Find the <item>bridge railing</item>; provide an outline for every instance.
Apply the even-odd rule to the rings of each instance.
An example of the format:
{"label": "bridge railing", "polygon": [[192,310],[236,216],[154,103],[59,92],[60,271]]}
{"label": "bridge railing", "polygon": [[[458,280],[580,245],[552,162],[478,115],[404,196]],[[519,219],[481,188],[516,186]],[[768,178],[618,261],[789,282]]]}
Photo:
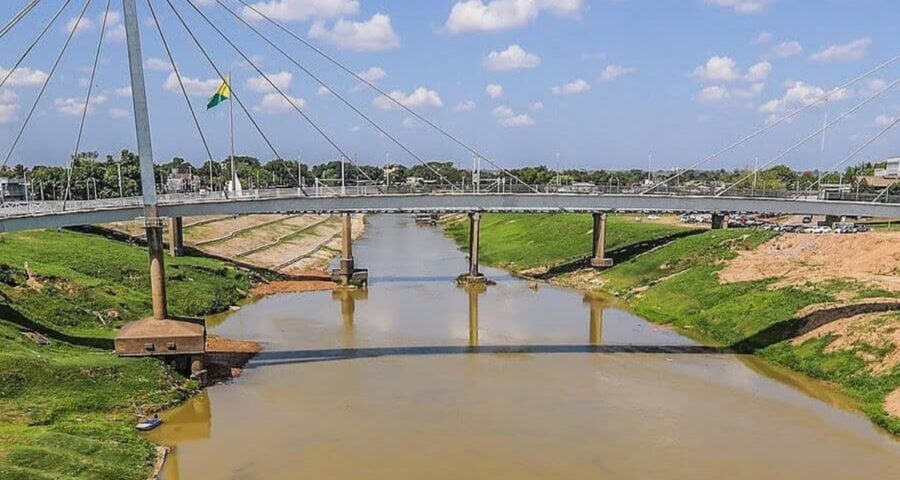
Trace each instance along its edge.
{"label": "bridge railing", "polygon": [[[369,196],[422,194],[445,195],[473,194],[490,195],[527,194],[596,195],[636,195],[644,191],[644,186],[604,185],[526,185],[500,184],[488,188],[466,185],[461,188],[437,184],[400,185],[383,186],[365,185],[341,187],[307,187],[304,192],[297,188],[252,189],[243,191],[240,196],[220,191],[194,192],[159,195],[160,205],[199,204],[208,202],[241,201],[286,198],[331,198],[345,196]],[[128,197],[89,200],[55,201],[8,201],[0,203],[0,218],[7,218],[128,208],[139,208],[143,205],[141,197]],[[814,192],[792,191],[767,191],[759,189],[741,188],[728,191],[726,196],[731,197],[807,201],[820,200],[858,202],[900,203],[898,195],[852,192],[847,190]],[[711,190],[667,185],[646,194],[656,196],[673,196],[713,197],[719,192]]]}

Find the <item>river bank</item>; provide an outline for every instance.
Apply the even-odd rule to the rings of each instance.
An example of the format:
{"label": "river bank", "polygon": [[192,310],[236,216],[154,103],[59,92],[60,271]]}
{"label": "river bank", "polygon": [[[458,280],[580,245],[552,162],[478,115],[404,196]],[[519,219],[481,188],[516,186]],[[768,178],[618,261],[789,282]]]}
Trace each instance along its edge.
{"label": "river bank", "polygon": [[[200,386],[152,359],[120,359],[112,353],[112,339],[120,325],[150,315],[146,250],[100,236],[68,231],[35,231],[3,236],[0,242],[0,445],[0,478],[42,478],[145,479],[156,454],[156,447],[133,430],[136,419],[176,405],[198,393]],[[248,295],[252,287],[250,275],[227,263],[207,258],[191,257],[166,260],[170,311],[175,315],[197,317],[225,311]]]}
{"label": "river bank", "polygon": [[[873,421],[895,435],[900,434],[900,409],[896,403],[900,386],[900,340],[894,332],[900,331],[900,313],[875,304],[896,302],[900,293],[892,288],[900,265],[900,237],[887,239],[872,236],[897,234],[881,233],[836,238],[830,241],[854,243],[830,249],[825,244],[810,244],[810,238],[779,237],[770,232],[748,230],[701,231],[618,259],[614,267],[601,273],[576,266],[589,250],[590,217],[575,215],[543,216],[521,215],[486,215],[482,222],[482,261],[517,272],[581,290],[605,292],[622,298],[634,312],[651,321],[672,326],[691,337],[741,352],[750,353],[836,386],[859,401],[860,409]],[[626,243],[640,243],[653,233],[633,216],[611,216],[607,251],[620,251]],[[838,258],[812,260],[809,253],[822,251],[849,258],[851,250],[860,257],[875,255],[882,260],[869,272],[864,272],[865,261],[840,269]],[[458,245],[465,246],[468,224],[452,217],[445,219],[446,232]],[[773,268],[752,270],[757,258],[773,259],[775,252],[783,252]],[[615,239],[615,231],[621,230],[626,239]],[[753,257],[758,251],[768,251],[769,255]],[[883,250],[870,251],[878,244]]]}

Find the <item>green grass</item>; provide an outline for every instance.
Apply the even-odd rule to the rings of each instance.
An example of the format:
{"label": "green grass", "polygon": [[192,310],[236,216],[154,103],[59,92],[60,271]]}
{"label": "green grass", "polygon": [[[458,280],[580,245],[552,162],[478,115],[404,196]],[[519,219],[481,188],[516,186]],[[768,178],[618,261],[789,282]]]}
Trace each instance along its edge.
{"label": "green grass", "polygon": [[[107,350],[90,346],[109,346],[117,328],[128,321],[142,318],[150,314],[147,250],[93,235],[69,232],[39,231],[3,236],[0,242],[0,427],[0,478],[146,479],[155,447],[132,429],[137,416],[173,405],[192,395],[198,387],[159,362],[148,359],[120,359]],[[250,288],[249,278],[225,263],[202,258],[166,259],[170,311],[175,315],[198,316],[223,310],[241,299]],[[23,328],[37,329],[51,335],[51,344],[44,347],[29,341],[19,332]],[[26,286],[26,265],[42,286],[40,290]]]}
{"label": "green grass", "polygon": [[[883,406],[885,397],[900,386],[900,367],[882,374],[871,373],[864,358],[888,355],[887,349],[857,344],[851,351],[827,352],[826,348],[835,338],[828,337],[809,341],[796,346],[791,343],[801,325],[796,313],[810,305],[834,301],[835,294],[850,292],[855,299],[896,296],[892,292],[847,281],[836,281],[785,288],[772,288],[772,280],[721,284],[717,273],[742,250],[754,249],[775,236],[771,232],[733,229],[705,232],[681,238],[620,263],[603,273],[604,290],[625,297],[636,313],[653,322],[672,325],[693,338],[752,353],[815,378],[833,383],[858,400],[862,410],[876,423],[892,433],[900,435],[900,420],[887,415]],[[485,262],[519,271],[537,265],[556,265],[586,256],[590,250],[590,217],[571,215],[487,215],[483,221],[481,246]],[[663,225],[636,224],[627,217],[612,217],[609,223],[607,251],[644,241],[649,237],[672,235]],[[448,225],[447,233],[462,246],[467,242],[468,222]]]}
{"label": "green grass", "polygon": [[[483,216],[481,235],[481,260],[489,264],[516,270],[522,270],[535,267],[559,265],[589,256],[592,248],[592,219],[591,215],[561,214],[490,214]],[[690,230],[683,227],[651,222],[635,222],[632,217],[611,215],[608,220],[606,244],[609,251],[642,242],[661,238]],[[447,223],[446,231],[460,246],[468,246],[468,220]]]}

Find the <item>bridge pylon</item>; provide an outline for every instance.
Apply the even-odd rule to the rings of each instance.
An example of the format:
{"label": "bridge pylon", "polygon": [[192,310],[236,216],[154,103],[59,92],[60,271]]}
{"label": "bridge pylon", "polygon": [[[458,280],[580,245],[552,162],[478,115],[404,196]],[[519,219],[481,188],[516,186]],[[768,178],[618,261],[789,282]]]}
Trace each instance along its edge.
{"label": "bridge pylon", "polygon": [[457,283],[461,285],[476,284],[488,285],[492,283],[480,272],[479,267],[480,234],[481,216],[481,212],[468,212],[469,224],[468,260],[469,267],[467,272],[457,277]]}

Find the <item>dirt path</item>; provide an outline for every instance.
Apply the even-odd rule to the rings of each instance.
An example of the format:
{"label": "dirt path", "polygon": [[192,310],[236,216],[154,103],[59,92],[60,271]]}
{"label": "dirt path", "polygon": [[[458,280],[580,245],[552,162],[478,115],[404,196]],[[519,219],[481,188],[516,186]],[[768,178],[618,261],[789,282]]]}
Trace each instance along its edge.
{"label": "dirt path", "polygon": [[877,233],[838,235],[784,234],[754,250],[740,253],[739,257],[727,264],[720,274],[721,281],[728,283],[774,278],[778,279],[773,288],[779,288],[838,280],[847,280],[890,291],[900,293],[900,233]]}

